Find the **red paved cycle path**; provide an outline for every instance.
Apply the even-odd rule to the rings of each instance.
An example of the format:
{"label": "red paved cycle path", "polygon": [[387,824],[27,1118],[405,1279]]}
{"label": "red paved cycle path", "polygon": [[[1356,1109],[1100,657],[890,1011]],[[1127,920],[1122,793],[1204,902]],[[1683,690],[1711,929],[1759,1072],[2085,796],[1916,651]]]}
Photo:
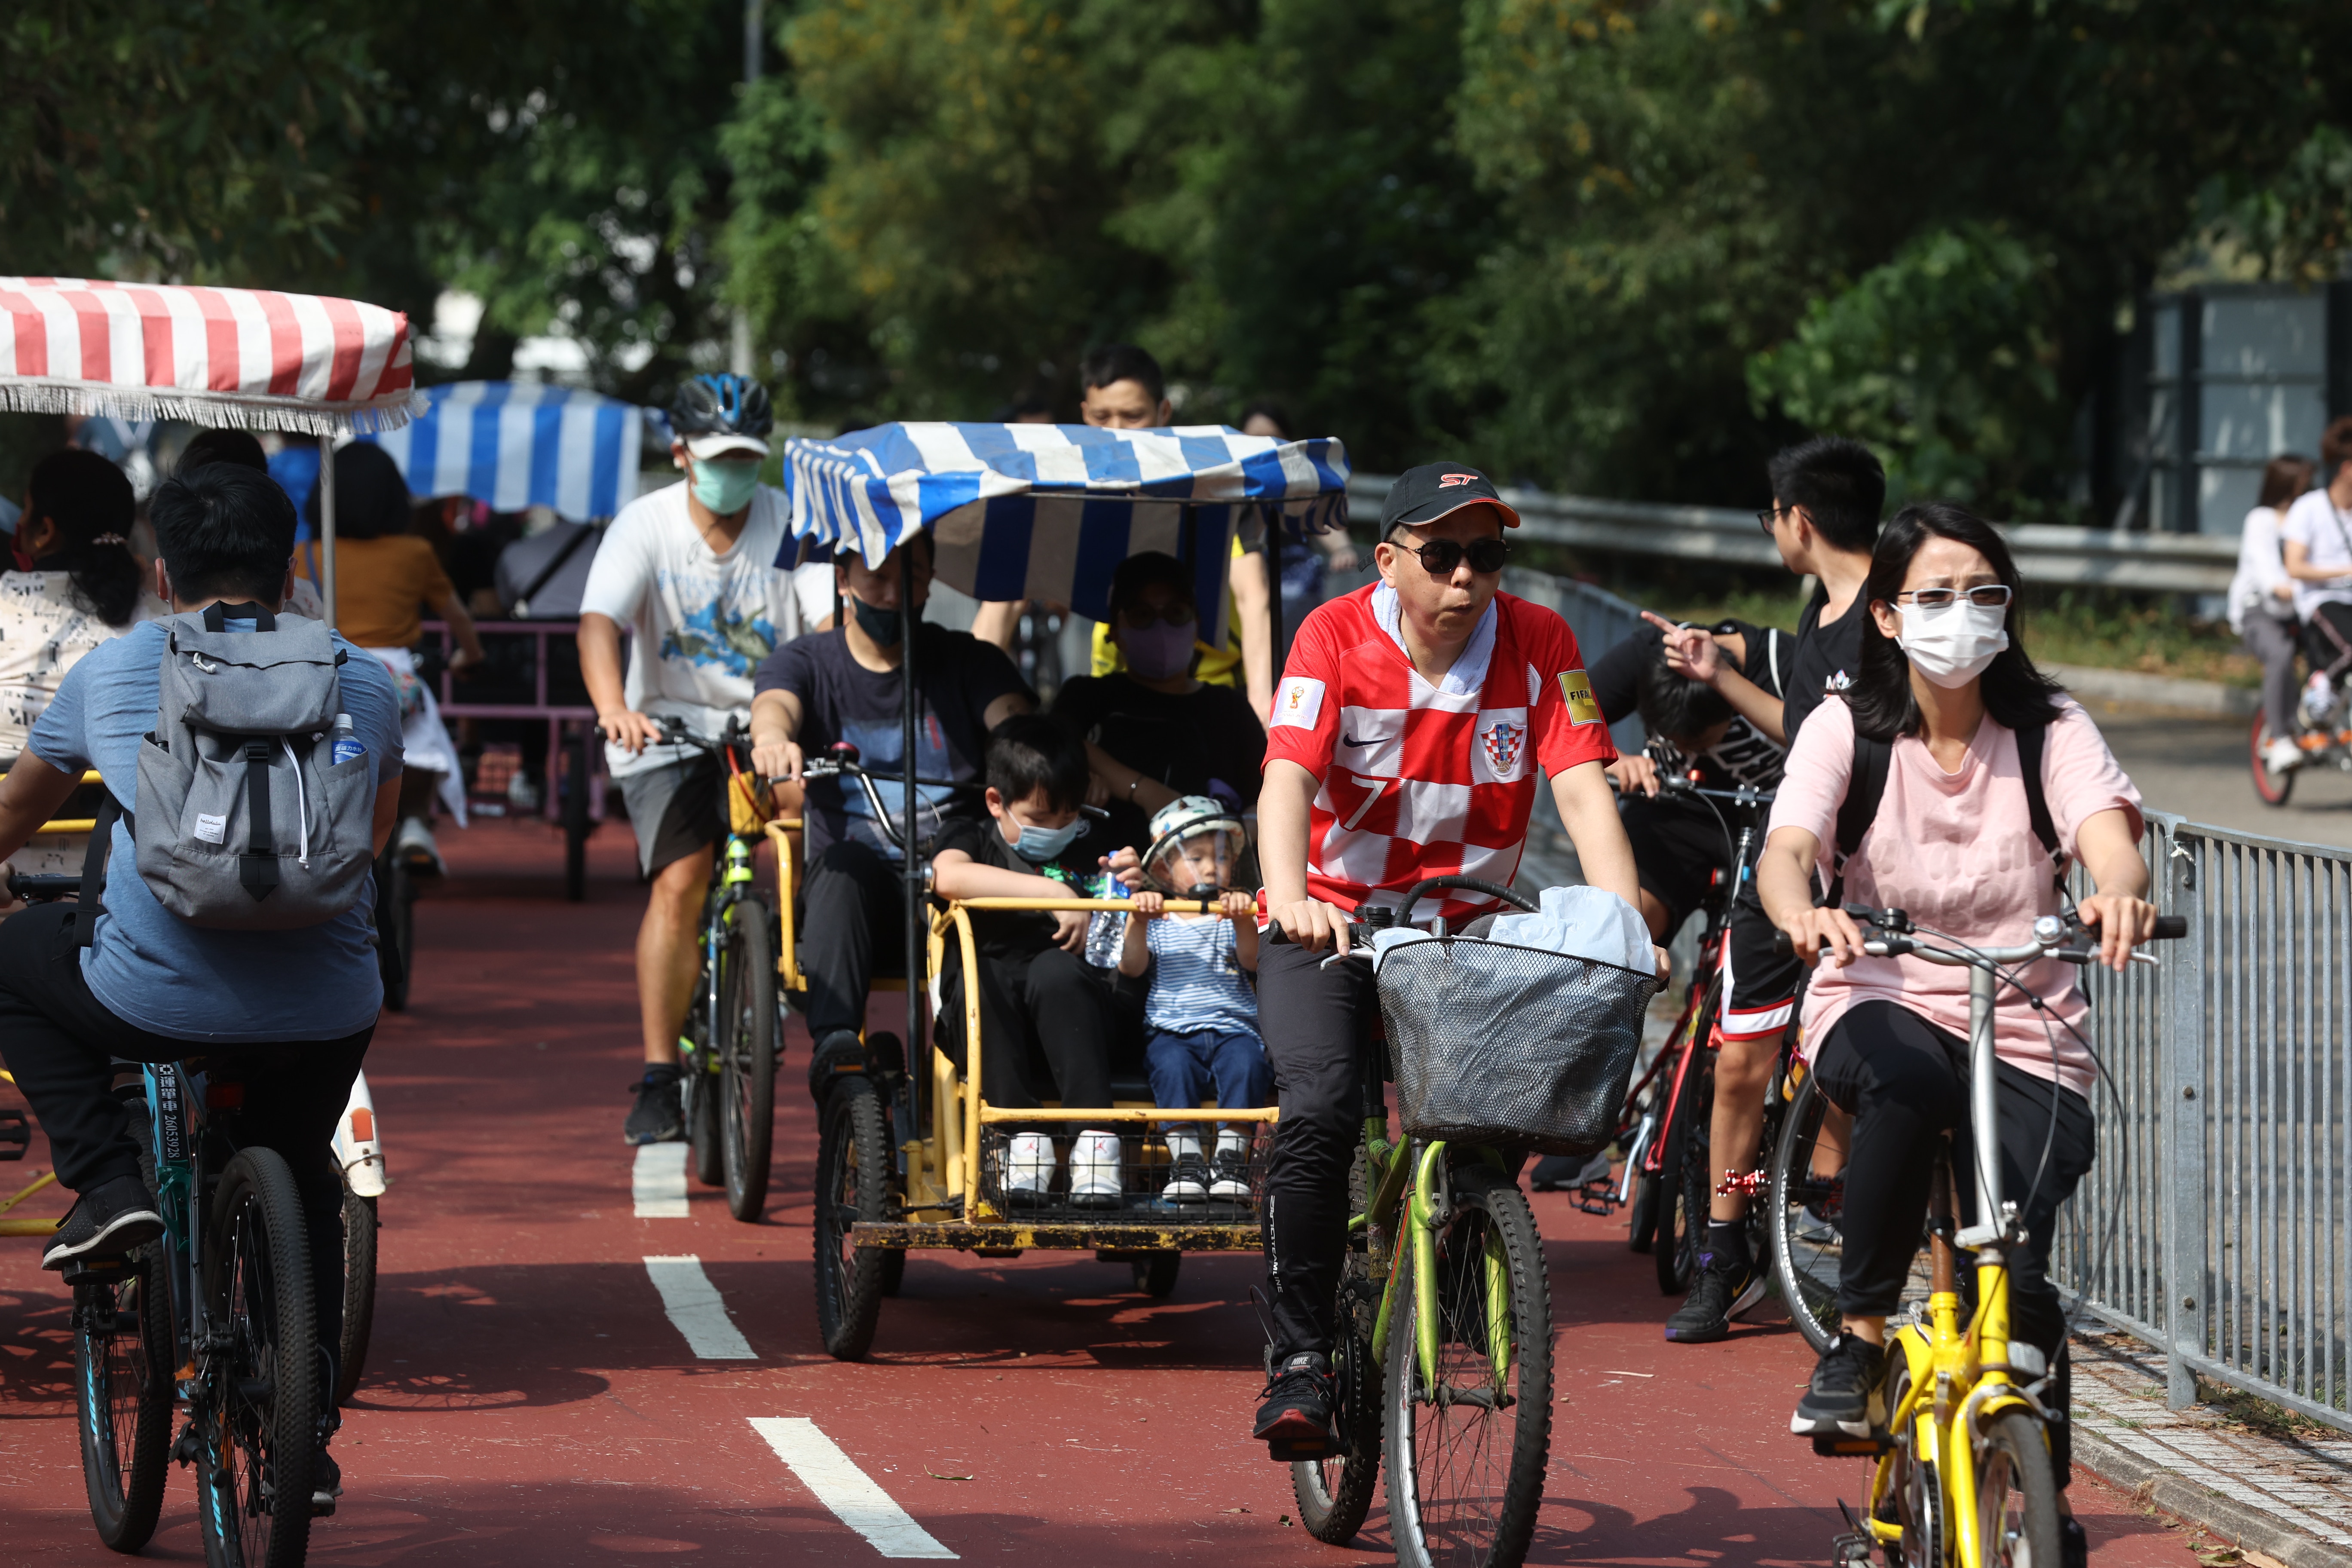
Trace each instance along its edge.
{"label": "red paved cycle path", "polygon": [[[1256,1387],[1260,1333],[1244,1295],[1260,1272],[1252,1258],[1191,1258],[1173,1298],[1155,1304],[1128,1291],[1125,1268],[1035,1252],[1015,1262],[918,1254],[865,1365],[834,1363],[815,1345],[806,1229],[814,1118],[798,1089],[781,1096],[774,1200],[764,1225],[731,1222],[719,1195],[695,1188],[688,1219],[635,1219],[619,1123],[636,1053],[631,944],[638,902],[621,830],[599,836],[590,902],[560,901],[560,844],[535,826],[488,824],[447,838],[457,877],[418,910],[419,972],[409,1013],[385,1018],[369,1063],[394,1185],[383,1203],[382,1289],[367,1381],[336,1445],[350,1488],[341,1517],[316,1530],[311,1560],[323,1563],[612,1563],[691,1555],[774,1563],[861,1563],[880,1554],[820,1503],[749,1425],[755,1416],[808,1417],[945,1549],[971,1561],[1046,1553],[1054,1563],[1313,1564],[1387,1557],[1380,1510],[1351,1553],[1321,1545],[1296,1528],[1286,1475],[1239,1438]],[[1559,1332],[1550,1489],[1530,1563],[1637,1564],[1821,1563],[1863,1467],[1819,1459],[1781,1434],[1808,1360],[1785,1327],[1748,1329],[1722,1346],[1675,1349],[1658,1337],[1664,1304],[1619,1226],[1538,1195]],[[71,1411],[65,1297],[27,1241],[0,1241],[0,1536],[9,1563],[111,1563],[87,1524]],[[666,1314],[642,1259],[696,1253],[757,1360],[697,1361]],[[2075,1490],[2106,1568],[2194,1563],[2179,1534],[2089,1481]],[[176,1470],[152,1558],[200,1561],[190,1481]],[[788,1084],[806,1058],[796,1028]]]}

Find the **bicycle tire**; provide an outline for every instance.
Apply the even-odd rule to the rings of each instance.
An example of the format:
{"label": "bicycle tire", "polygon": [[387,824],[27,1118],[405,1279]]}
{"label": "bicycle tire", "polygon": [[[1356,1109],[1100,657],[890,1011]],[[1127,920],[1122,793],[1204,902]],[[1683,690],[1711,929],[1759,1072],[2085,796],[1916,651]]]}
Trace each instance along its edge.
{"label": "bicycle tire", "polygon": [[304,1217],[291,1172],[275,1151],[252,1147],[237,1152],[224,1171],[211,1210],[205,1285],[212,1321],[226,1342],[201,1368],[209,1408],[198,1415],[197,1474],[200,1521],[211,1568],[299,1568],[307,1553],[320,1384]]}
{"label": "bicycle tire", "polygon": [[1827,1104],[1811,1073],[1799,1085],[1783,1115],[1765,1208],[1772,1278],[1791,1321],[1814,1355],[1824,1353],[1838,1332],[1837,1289],[1842,1257],[1843,1175],[1823,1179],[1812,1173],[1813,1155]]}
{"label": "bicycle tire", "polygon": [[[1332,1545],[1348,1545],[1360,1531],[1372,1503],[1381,1471],[1383,1401],[1382,1376],[1372,1356],[1372,1338],[1380,1291],[1369,1272],[1363,1252],[1349,1250],[1335,1306],[1332,1369],[1337,1399],[1334,1426],[1339,1441],[1334,1452],[1319,1459],[1297,1461],[1290,1467],[1301,1526],[1314,1538]],[[1360,1149],[1351,1186],[1357,1189],[1353,1211],[1362,1213],[1361,1175],[1364,1155]]]}
{"label": "bicycle tire", "polygon": [[1655,1237],[1653,1252],[1656,1280],[1663,1295],[1686,1294],[1696,1275],[1698,1255],[1704,1245],[1712,1192],[1710,1147],[1714,1057],[1695,1040],[1691,1048],[1704,1053],[1694,1060],[1666,1123],[1655,1213]]}
{"label": "bicycle tire", "polygon": [[[1388,1512],[1397,1562],[1412,1568],[1518,1568],[1528,1547],[1542,1496],[1552,1405],[1551,1323],[1545,1263],[1532,1215],[1517,1185],[1487,1169],[1468,1168],[1454,1173],[1454,1200],[1436,1237],[1439,1349],[1436,1398],[1425,1388],[1415,1349],[1418,1309],[1412,1253],[1398,1272],[1387,1365],[1385,1408]],[[1503,1388],[1492,1369],[1489,1281],[1499,1276],[1509,1297],[1498,1316],[1515,1342]]]}
{"label": "bicycle tire", "polygon": [[849,1226],[860,1221],[879,1222],[888,1218],[890,1153],[881,1103],[870,1081],[855,1077],[833,1084],[823,1108],[812,1229],[818,1327],[826,1352],[840,1361],[861,1361],[868,1352],[878,1322],[885,1251],[853,1247]]}
{"label": "bicycle tire", "polygon": [[376,1293],[379,1229],[376,1199],[361,1195],[346,1188],[343,1196],[344,1253],[344,1305],[334,1399],[338,1406],[346,1405],[355,1395],[364,1371],[364,1363],[371,1338]]}
{"label": "bicycle tire", "polygon": [[1985,1567],[2053,1563],[2061,1560],[2058,1490],[2044,1428],[2032,1413],[2012,1407],[1995,1415],[1988,1425],[1983,1449],[1976,1459],[1980,1558]]}
{"label": "bicycle tire", "polygon": [[[1628,1248],[1638,1254],[1652,1254],[1655,1243],[1658,1200],[1664,1179],[1659,1174],[1634,1168],[1626,1173],[1631,1184],[1631,1196],[1628,1210],[1629,1230]],[[1646,1161],[1647,1152],[1645,1147],[1638,1158]],[[1644,1121],[1654,1112],[1644,1111]]]}
{"label": "bicycle tire", "polygon": [[723,1174],[730,1210],[735,1219],[751,1224],[761,1216],[769,1186],[772,1143],[777,1041],[775,925],[764,899],[748,892],[732,906],[728,917],[728,956],[722,969],[719,1016],[714,1019],[713,1047],[720,1069],[718,1083]]}
{"label": "bicycle tire", "polygon": [[78,1287],[74,1307],[76,1380],[84,1477],[92,1520],[102,1544],[118,1552],[137,1553],[154,1531],[166,1486],[174,1394],[168,1285],[159,1246],[134,1251],[127,1281]]}
{"label": "bicycle tire", "polygon": [[2249,760],[2257,797],[2269,807],[2284,807],[2292,795],[2299,769],[2290,769],[2283,773],[2273,772],[2267,765],[2264,754],[2272,736],[2266,714],[2258,713],[2252,721],[2249,740]]}

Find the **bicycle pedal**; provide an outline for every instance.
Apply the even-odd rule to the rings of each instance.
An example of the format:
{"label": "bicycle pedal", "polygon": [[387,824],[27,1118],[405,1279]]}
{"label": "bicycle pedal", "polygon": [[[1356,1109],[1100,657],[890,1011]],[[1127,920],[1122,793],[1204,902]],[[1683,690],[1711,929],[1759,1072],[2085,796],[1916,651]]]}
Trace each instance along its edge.
{"label": "bicycle pedal", "polygon": [[1814,1436],[1811,1439],[1814,1454],[1822,1457],[1875,1457],[1887,1451],[1893,1445],[1885,1436],[1874,1435],[1865,1437]]}
{"label": "bicycle pedal", "polygon": [[1287,1441],[1269,1440],[1266,1444],[1269,1458],[1278,1463],[1288,1463],[1318,1460],[1332,1457],[1338,1452],[1337,1444],[1327,1438],[1319,1441]]}
{"label": "bicycle pedal", "polygon": [[24,1159],[29,1151],[31,1129],[26,1111],[17,1108],[0,1109],[0,1161],[18,1161]]}
{"label": "bicycle pedal", "polygon": [[79,1259],[68,1262],[59,1272],[62,1282],[70,1288],[87,1284],[118,1283],[130,1278],[131,1270],[128,1258],[116,1257],[98,1259]]}
{"label": "bicycle pedal", "polygon": [[1836,1537],[1832,1542],[1832,1568],[1869,1568],[1874,1548],[1874,1539],[1865,1534],[1849,1532]]}

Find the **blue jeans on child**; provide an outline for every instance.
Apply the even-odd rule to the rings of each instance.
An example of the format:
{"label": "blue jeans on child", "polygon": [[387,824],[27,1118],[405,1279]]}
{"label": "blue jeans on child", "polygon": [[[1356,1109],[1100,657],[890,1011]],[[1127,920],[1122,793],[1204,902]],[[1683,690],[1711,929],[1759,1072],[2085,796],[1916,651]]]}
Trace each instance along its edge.
{"label": "blue jeans on child", "polygon": [[1156,1104],[1165,1109],[1195,1108],[1213,1094],[1218,1106],[1239,1109],[1262,1107],[1273,1103],[1273,1078],[1265,1047],[1255,1033],[1206,1030],[1184,1033],[1153,1030],[1147,1043],[1148,1072]]}

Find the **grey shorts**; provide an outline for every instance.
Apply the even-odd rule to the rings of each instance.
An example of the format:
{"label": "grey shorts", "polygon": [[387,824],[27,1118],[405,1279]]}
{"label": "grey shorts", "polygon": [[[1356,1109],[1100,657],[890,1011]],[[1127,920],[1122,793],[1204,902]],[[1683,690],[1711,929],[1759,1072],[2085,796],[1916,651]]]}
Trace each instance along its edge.
{"label": "grey shorts", "polygon": [[726,833],[720,773],[716,757],[698,752],[683,761],[617,778],[638,847],[641,870],[648,879],[668,865],[715,844]]}

